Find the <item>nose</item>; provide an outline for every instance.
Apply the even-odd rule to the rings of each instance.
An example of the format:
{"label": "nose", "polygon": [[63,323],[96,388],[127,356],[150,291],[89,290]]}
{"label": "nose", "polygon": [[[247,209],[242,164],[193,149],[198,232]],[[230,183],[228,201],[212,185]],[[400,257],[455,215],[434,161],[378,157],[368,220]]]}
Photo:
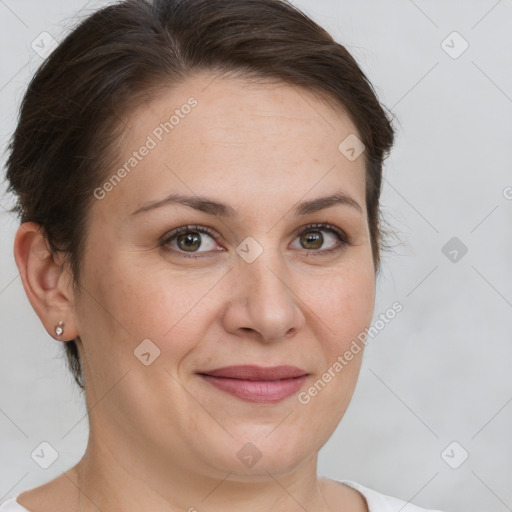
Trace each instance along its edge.
{"label": "nose", "polygon": [[249,336],[264,342],[272,342],[289,337],[303,328],[305,319],[302,309],[303,302],[294,288],[294,282],[283,258],[273,254],[267,249],[253,262],[249,263],[241,258],[236,262],[236,266],[230,277],[230,289],[232,293],[224,311],[223,320],[224,328],[229,332],[245,338]]}

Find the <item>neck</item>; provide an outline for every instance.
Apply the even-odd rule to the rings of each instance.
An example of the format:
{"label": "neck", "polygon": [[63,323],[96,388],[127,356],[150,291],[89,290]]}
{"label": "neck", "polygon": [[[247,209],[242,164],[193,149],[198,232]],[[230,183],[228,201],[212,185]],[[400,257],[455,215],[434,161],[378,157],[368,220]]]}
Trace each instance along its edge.
{"label": "neck", "polygon": [[231,472],[219,472],[198,461],[195,465],[189,461],[173,460],[163,460],[143,446],[123,445],[118,439],[116,443],[97,442],[91,434],[84,458],[73,468],[77,496],[78,510],[84,512],[103,510],[122,510],[128,512],[147,510],[154,512],[203,512],[224,512],[231,509],[240,512],[259,512],[271,510],[275,512],[313,510],[317,512],[331,511],[324,497],[322,482],[318,480],[316,473],[317,459],[316,455],[289,472],[277,474],[266,471],[255,474]]}

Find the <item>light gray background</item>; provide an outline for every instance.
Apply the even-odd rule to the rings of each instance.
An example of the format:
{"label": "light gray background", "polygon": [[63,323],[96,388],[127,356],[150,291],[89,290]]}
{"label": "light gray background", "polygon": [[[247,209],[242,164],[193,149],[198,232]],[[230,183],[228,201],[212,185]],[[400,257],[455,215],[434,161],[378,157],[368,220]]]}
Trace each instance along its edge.
{"label": "light gray background", "polygon": [[[397,142],[384,170],[383,210],[404,243],[384,257],[374,319],[398,299],[405,309],[369,343],[354,398],[340,426],[320,454],[319,472],[332,478],[356,480],[362,484],[423,506],[457,512],[512,510],[512,378],[512,199],[512,163],[512,1],[346,0],[296,0],[298,5],[346,45],[373,83],[382,102],[397,115]],[[6,195],[0,196],[0,311],[1,315],[0,400],[0,499],[50,480],[76,463],[85,449],[87,434],[85,408],[64,365],[62,346],[47,335],[25,296],[11,250],[18,220],[5,211],[13,201]],[[42,60],[30,45],[43,30],[59,40],[78,19],[107,2],[76,0],[0,0],[1,73],[0,78],[0,142],[3,151],[15,125],[17,108],[27,82]],[[47,471],[38,467],[29,454],[45,439],[60,452],[57,460]],[[440,45],[455,30],[469,43],[469,48],[457,58],[450,57]],[[468,247],[468,253],[454,263],[440,249],[455,235]],[[463,446],[447,453],[453,466],[465,448],[470,456],[458,469],[452,469],[440,455],[453,440]],[[460,41],[451,37],[444,43],[460,50]]]}

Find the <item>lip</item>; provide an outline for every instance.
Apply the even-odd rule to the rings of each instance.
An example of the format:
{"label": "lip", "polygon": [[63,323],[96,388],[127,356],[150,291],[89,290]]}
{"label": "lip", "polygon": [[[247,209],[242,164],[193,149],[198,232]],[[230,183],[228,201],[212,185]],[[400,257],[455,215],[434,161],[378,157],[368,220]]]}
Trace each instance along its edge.
{"label": "lip", "polygon": [[305,370],[292,366],[284,366],[266,367],[250,365],[232,366],[197,373],[202,379],[219,389],[247,401],[261,403],[271,403],[278,402],[298,392],[309,375]]}

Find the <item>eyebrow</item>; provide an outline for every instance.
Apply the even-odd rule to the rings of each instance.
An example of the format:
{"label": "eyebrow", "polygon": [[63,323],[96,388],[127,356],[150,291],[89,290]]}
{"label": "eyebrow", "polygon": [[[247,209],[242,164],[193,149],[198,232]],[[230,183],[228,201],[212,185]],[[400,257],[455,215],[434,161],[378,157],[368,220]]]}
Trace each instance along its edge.
{"label": "eyebrow", "polygon": [[[173,204],[184,205],[213,216],[229,218],[237,217],[239,214],[238,210],[229,205],[214,200],[204,196],[176,194],[172,194],[161,200],[149,203],[132,212],[129,216],[133,216],[165,206]],[[364,212],[358,202],[349,195],[341,191],[331,195],[310,200],[302,201],[296,204],[292,209],[293,213],[297,216],[311,214],[328,208],[337,205],[345,205],[353,208],[362,214]]]}

